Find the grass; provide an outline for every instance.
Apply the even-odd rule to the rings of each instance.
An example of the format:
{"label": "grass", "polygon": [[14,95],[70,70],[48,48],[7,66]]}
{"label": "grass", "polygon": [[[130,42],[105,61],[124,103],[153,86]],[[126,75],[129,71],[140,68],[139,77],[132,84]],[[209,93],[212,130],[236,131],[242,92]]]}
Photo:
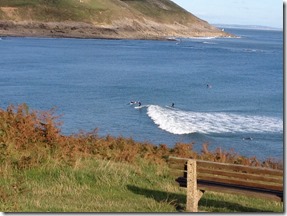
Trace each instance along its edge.
{"label": "grass", "polygon": [[[0,210],[4,212],[183,212],[185,208],[185,190],[178,187],[168,173],[168,168],[164,166],[153,165],[144,161],[139,161],[135,164],[121,163],[111,161],[91,159],[79,160],[73,167],[67,166],[60,167],[55,164],[48,165],[44,168],[42,167],[26,170],[20,172],[15,170],[6,170],[1,177],[0,184],[1,195]],[[217,193],[206,192],[200,201],[199,206],[199,211],[218,212],[283,212],[283,205],[275,202],[270,202],[263,200]]]}
{"label": "grass", "polygon": [[[213,152],[208,150],[208,145],[204,144],[201,153],[193,151],[192,144],[177,143],[172,149],[163,144],[158,146],[147,143],[135,142],[132,138],[114,137],[108,135],[104,137],[98,137],[97,130],[66,136],[61,134],[59,117],[54,114],[56,110],[42,111],[31,111],[25,103],[16,107],[11,105],[5,110],[0,108],[0,211],[5,212],[179,212],[185,210],[185,189],[179,188],[170,173],[166,161],[169,156],[188,157],[221,162],[241,164],[278,169],[283,169],[283,163],[269,159],[262,162],[254,158],[246,158],[231,151],[229,152],[218,149]],[[283,204],[269,201],[238,196],[207,192],[199,202],[199,211],[218,212],[283,212]]]}
{"label": "grass", "polygon": [[142,0],[126,0],[128,1],[123,1],[127,3],[128,3],[130,7],[134,8],[135,10],[143,15],[150,17],[158,21],[161,21],[165,23],[172,23],[177,22],[182,23],[184,18],[185,20],[186,18],[187,13],[183,9],[179,7],[171,1],[163,0],[154,1],[148,0],[140,1]]}
{"label": "grass", "polygon": [[6,191],[8,191],[8,186],[12,187],[16,184],[20,188],[24,188],[23,193],[11,194],[6,200],[0,204],[0,210],[5,211],[44,212],[151,212],[155,211],[164,212],[174,211],[173,205],[170,205],[167,197],[163,198],[159,202],[149,195],[143,193],[149,188],[161,188],[164,192],[164,189],[169,187],[170,182],[164,173],[159,173],[153,177],[153,172],[149,172],[147,176],[145,170],[151,170],[155,171],[156,168],[145,165],[133,165],[108,161],[91,159],[93,160],[78,161],[77,166],[73,167],[51,167],[44,169],[33,169],[18,173],[13,173],[14,178],[11,182],[11,178],[6,179]]}
{"label": "grass", "polygon": [[0,11],[0,18],[10,20],[28,20],[50,22],[56,22],[69,21],[82,22],[95,23],[110,24],[114,21],[118,21],[124,18],[137,18],[141,20],[145,19],[152,20],[162,23],[168,23],[173,24],[176,22],[183,24],[189,21],[194,22],[193,17],[188,13],[170,0],[112,0],[82,0],[82,2],[79,0],[0,0],[0,7],[11,7],[16,9],[12,14],[8,15]]}
{"label": "grass", "polygon": [[[89,22],[97,17],[98,13],[108,9],[106,4],[101,3],[101,1],[97,0],[89,1],[83,5],[79,0],[1,0],[0,7],[12,7],[17,8],[17,12],[15,16],[19,19],[24,20],[30,20],[32,19],[36,21],[72,21]],[[11,20],[11,17],[7,18]],[[5,18],[3,14],[1,15]]]}

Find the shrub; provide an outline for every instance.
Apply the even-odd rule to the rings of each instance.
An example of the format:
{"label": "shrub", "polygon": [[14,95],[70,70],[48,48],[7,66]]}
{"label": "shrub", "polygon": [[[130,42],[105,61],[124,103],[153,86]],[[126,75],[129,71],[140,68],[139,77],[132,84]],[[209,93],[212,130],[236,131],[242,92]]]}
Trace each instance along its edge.
{"label": "shrub", "polygon": [[61,134],[59,116],[55,116],[55,109],[44,111],[29,111],[27,104],[23,104],[16,107],[12,105],[8,106],[7,110],[0,109],[0,162],[6,166],[10,166],[16,169],[21,169],[44,165],[52,162],[57,165],[66,164],[73,166],[79,159],[84,158],[96,157],[98,158],[133,163],[140,158],[144,159],[148,162],[160,164],[165,163],[167,158],[172,155],[187,158],[194,158],[213,161],[248,165],[253,166],[260,166],[278,169],[283,169],[283,163],[270,159],[260,162],[256,157],[250,158],[244,157],[237,154],[232,150],[228,152],[219,148],[212,152],[208,148],[208,143],[202,144],[202,150],[199,154],[193,150],[193,143],[186,144],[184,143],[176,143],[174,148],[170,148],[163,144],[158,146],[148,143],[135,142],[132,138],[116,137],[108,135],[104,137],[99,137],[96,129],[89,132],[82,131],[77,134],[65,136]]}

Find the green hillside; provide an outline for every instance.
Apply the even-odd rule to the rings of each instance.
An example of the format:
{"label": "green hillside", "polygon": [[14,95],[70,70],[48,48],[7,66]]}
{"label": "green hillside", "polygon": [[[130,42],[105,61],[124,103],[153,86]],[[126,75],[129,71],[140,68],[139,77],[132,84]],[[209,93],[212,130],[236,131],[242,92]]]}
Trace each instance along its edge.
{"label": "green hillside", "polygon": [[192,21],[197,19],[180,7],[168,0],[104,0],[106,1],[100,0],[1,0],[0,5],[1,19],[20,21],[26,20],[49,21],[79,21],[97,23],[109,23],[118,18],[136,18],[141,19],[146,18],[158,21],[170,23],[177,22],[182,23],[185,21]]}
{"label": "green hillside", "polygon": [[169,0],[0,0],[0,24],[3,28],[0,32],[0,36],[41,36],[64,37],[82,37],[129,38],[151,38],[176,37],[211,36],[230,36],[193,15]]}

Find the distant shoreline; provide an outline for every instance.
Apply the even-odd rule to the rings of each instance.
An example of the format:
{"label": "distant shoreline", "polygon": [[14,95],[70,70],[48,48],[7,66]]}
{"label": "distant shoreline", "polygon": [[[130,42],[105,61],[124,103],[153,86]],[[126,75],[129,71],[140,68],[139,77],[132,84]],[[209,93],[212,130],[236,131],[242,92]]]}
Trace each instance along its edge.
{"label": "distant shoreline", "polygon": [[218,28],[236,29],[241,29],[252,30],[256,30],[273,31],[283,31],[283,29],[278,28],[274,27],[264,26],[248,25],[237,25],[221,24],[211,24],[214,26]]}

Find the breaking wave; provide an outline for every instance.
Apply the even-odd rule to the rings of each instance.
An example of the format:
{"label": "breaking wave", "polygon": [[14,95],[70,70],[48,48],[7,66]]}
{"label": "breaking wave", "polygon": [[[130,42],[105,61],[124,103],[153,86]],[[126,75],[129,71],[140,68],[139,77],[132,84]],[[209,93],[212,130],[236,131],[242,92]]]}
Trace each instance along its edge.
{"label": "breaking wave", "polygon": [[247,132],[255,132],[259,133],[268,132],[283,132],[283,121],[279,118],[263,116],[259,116],[243,115],[227,113],[207,112],[206,113],[202,112],[184,111],[182,110],[163,107],[156,105],[150,105],[147,109],[147,114],[154,122],[160,128],[170,133],[179,135],[183,134],[200,133],[224,133]]}

